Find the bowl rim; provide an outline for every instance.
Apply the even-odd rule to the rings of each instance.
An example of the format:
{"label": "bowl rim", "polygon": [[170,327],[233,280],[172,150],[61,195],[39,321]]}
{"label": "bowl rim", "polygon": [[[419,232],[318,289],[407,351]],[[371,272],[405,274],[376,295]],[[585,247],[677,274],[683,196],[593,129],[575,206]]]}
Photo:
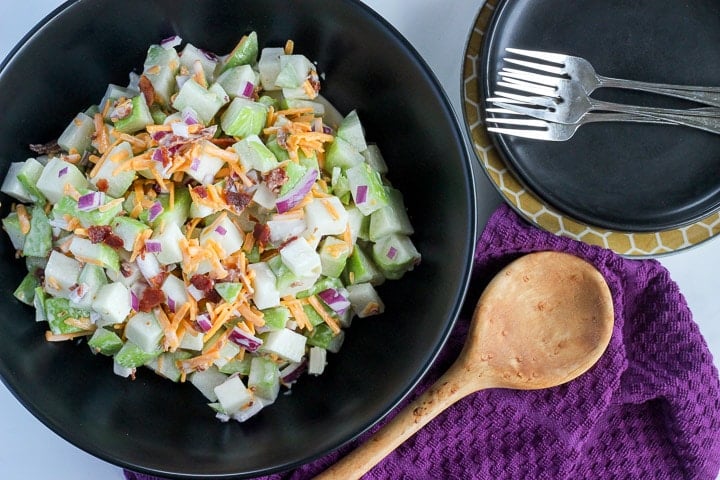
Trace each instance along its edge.
{"label": "bowl rim", "polygon": [[[475,175],[464,129],[461,124],[461,120],[441,83],[424,58],[403,34],[387,20],[361,0],[342,0],[361,11],[388,32],[413,59],[436,94],[444,114],[450,122],[455,135],[452,141],[460,155],[464,173],[463,177],[466,191],[467,227],[465,231],[464,251],[460,252],[465,258],[462,272],[458,272],[459,278],[458,288],[453,299],[453,308],[447,312],[447,321],[433,349],[427,352],[426,361],[397,396],[380,408],[374,418],[362,425],[341,443],[300,460],[289,462],[262,470],[227,474],[214,474],[211,478],[247,478],[291,470],[312,462],[327,455],[358,438],[383,420],[414,391],[433,365],[447,342],[461,312],[469,287],[473,269],[478,229],[477,212],[477,197]],[[113,455],[111,452],[102,451],[69,428],[51,421],[30,399],[20,397],[8,375],[0,374],[0,380],[25,409],[50,430],[67,442],[94,457],[118,467],[153,475],[161,475],[170,478],[196,479],[208,476],[156,470],[138,465]],[[42,18],[14,45],[0,64],[0,77],[15,58],[39,31],[77,3],[86,3],[81,0],[67,0]]]}

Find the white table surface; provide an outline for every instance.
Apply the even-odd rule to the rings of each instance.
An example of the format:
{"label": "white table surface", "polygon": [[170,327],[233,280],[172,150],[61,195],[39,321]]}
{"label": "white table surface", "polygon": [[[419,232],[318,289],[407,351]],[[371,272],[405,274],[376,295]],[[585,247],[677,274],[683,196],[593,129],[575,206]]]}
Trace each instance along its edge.
{"label": "white table surface", "polygon": [[[123,478],[121,470],[78,449],[59,437],[29,414],[2,384],[0,390],[0,478],[7,480],[111,480]],[[431,67],[444,87],[461,122],[461,99],[460,94],[462,58],[466,41],[482,0],[412,0],[365,0],[365,2],[391,22],[415,47]],[[679,285],[687,300],[713,354],[716,365],[720,365],[720,301],[717,270],[720,266],[720,242],[713,240],[689,250],[660,259]],[[0,4],[0,58],[4,58],[25,33],[62,2],[58,0],[34,0],[12,1],[3,0]],[[480,216],[481,228],[490,212],[501,200],[481,171],[476,171],[476,178],[481,208]]]}

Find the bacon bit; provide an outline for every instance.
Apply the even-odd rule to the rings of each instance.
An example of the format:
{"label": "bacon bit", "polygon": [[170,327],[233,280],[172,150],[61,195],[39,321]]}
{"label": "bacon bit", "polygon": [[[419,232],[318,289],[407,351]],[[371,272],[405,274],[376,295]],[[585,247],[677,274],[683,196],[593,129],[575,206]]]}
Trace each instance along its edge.
{"label": "bacon bit", "polygon": [[315,295],[314,295],[307,298],[307,300],[310,305],[321,317],[326,324],[328,325],[336,336],[340,331],[339,325],[335,318],[331,317],[320,302]]}
{"label": "bacon bit", "polygon": [[268,188],[275,193],[279,193],[282,186],[287,182],[289,178],[284,168],[279,167],[271,170],[263,175],[263,181],[266,182]]}
{"label": "bacon bit", "polygon": [[269,243],[270,239],[270,228],[266,224],[260,223],[256,223],[253,229],[253,236],[257,242],[260,246],[265,247]]}
{"label": "bacon bit", "polygon": [[97,181],[96,185],[99,191],[106,193],[109,188],[109,183],[107,179],[103,178],[102,178]]}
{"label": "bacon bit", "polygon": [[208,192],[207,190],[203,185],[193,188],[193,190],[200,198],[204,199],[208,197]]}
{"label": "bacon bit", "polygon": [[62,334],[55,334],[50,331],[49,330],[45,332],[45,337],[46,341],[51,342],[58,342],[71,340],[77,338],[91,335],[95,331],[93,330],[81,331],[72,333]]}
{"label": "bacon bit", "polygon": [[160,289],[155,287],[150,286],[144,290],[140,299],[139,303],[139,307],[140,311],[145,312],[150,312],[154,308],[158,306],[166,301],[166,297],[164,292]]}
{"label": "bacon bit", "polygon": [[39,155],[48,155],[62,152],[56,140],[43,144],[30,144],[29,147],[30,150]]}
{"label": "bacon bit", "polygon": [[102,242],[109,246],[116,249],[124,246],[124,242],[123,239],[116,235],[112,233],[108,234]]}
{"label": "bacon bit", "polygon": [[100,243],[104,241],[108,235],[112,235],[112,228],[106,225],[102,226],[96,226],[94,225],[87,228],[87,234],[90,241],[94,244]]}
{"label": "bacon bit", "polygon": [[148,106],[152,106],[155,101],[155,90],[152,83],[147,76],[144,74],[140,76],[138,86],[143,95]]}
{"label": "bacon bit", "polygon": [[236,143],[236,139],[232,137],[223,137],[221,138],[211,138],[210,141],[215,145],[219,147],[224,149],[229,147],[235,144]]}
{"label": "bacon bit", "polygon": [[214,280],[207,275],[199,274],[194,274],[190,279],[190,283],[196,288],[206,293],[214,288]]}
{"label": "bacon bit", "polygon": [[240,213],[251,203],[252,199],[252,195],[242,192],[238,192],[226,191],[225,194],[226,199],[226,203],[232,207],[236,213]]}
{"label": "bacon bit", "polygon": [[131,273],[132,273],[131,269],[131,265],[129,262],[123,261],[120,264],[120,273],[126,278],[130,277]]}
{"label": "bacon bit", "polygon": [[24,235],[28,234],[31,228],[30,217],[25,206],[19,203],[16,208],[17,213],[21,231]]}

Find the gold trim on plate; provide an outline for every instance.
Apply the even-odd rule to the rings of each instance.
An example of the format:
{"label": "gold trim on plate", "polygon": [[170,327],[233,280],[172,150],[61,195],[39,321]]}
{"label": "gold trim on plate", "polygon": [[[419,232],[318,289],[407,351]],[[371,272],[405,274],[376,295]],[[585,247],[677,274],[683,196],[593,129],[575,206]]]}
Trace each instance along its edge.
{"label": "gold trim on plate", "polygon": [[487,0],[476,17],[465,52],[462,75],[463,81],[463,98],[462,107],[472,146],[480,164],[506,202],[527,220],[549,232],[613,250],[619,254],[630,257],[644,257],[661,255],[679,251],[702,243],[720,233],[720,212],[715,212],[692,224],[674,229],[657,232],[624,232],[609,230],[579,222],[542,203],[534,193],[523,187],[506,165],[494,146],[482,121],[482,96],[479,71],[485,32],[489,25],[498,0]]}

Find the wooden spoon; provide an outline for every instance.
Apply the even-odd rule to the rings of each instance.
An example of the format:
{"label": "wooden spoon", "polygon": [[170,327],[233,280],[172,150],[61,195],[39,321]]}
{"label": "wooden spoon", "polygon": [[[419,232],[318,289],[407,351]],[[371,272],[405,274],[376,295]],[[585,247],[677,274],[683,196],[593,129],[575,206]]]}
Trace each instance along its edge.
{"label": "wooden spoon", "polygon": [[514,261],[493,278],[478,301],[465,345],[458,359],[438,381],[366,442],[316,478],[348,480],[360,477],[441,412],[468,394],[487,388],[505,388],[527,390],[549,388],[572,380],[592,367],[607,348],[613,328],[614,314],[611,293],[602,275],[589,263],[573,255],[555,252],[539,252],[525,255]]}

